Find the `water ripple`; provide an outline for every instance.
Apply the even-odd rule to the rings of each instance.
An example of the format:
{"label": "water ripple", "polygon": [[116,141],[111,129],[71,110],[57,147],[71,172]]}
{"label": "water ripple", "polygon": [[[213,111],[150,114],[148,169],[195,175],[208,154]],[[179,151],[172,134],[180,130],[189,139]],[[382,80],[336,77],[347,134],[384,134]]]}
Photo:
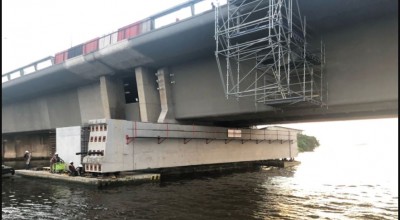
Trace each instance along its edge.
{"label": "water ripple", "polygon": [[[398,219],[398,197],[383,183],[376,184],[362,183],[349,183],[320,181],[319,177],[309,177],[300,166],[298,170],[272,169],[247,172],[242,172],[220,175],[199,176],[194,178],[169,180],[163,181],[160,185],[152,184],[146,184],[135,186],[124,186],[99,190],[86,187],[77,187],[55,182],[47,182],[43,180],[32,181],[26,178],[8,178],[2,180],[2,219],[9,219],[217,219],[238,219],[339,219]],[[292,175],[297,172],[303,172],[302,175]]]}

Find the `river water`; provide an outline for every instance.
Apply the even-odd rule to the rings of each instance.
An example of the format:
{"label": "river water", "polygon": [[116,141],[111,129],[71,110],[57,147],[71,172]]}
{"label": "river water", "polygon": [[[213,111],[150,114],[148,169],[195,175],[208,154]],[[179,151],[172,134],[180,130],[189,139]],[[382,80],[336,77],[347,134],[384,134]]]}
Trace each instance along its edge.
{"label": "river water", "polygon": [[2,219],[9,219],[239,219],[386,219],[398,219],[398,156],[388,151],[376,151],[381,146],[362,145],[343,146],[339,149],[321,146],[313,152],[300,153],[296,160],[303,162],[298,167],[285,169],[262,167],[261,169],[243,172],[236,172],[219,175],[205,175],[189,178],[164,180],[159,184],[152,183],[99,189],[38,179],[32,179],[15,176],[2,179]]}

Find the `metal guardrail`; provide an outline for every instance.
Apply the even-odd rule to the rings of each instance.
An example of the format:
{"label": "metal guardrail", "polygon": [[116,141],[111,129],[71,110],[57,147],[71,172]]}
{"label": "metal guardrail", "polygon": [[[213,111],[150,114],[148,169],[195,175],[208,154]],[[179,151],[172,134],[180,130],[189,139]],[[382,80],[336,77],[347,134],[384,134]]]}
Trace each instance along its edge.
{"label": "metal guardrail", "polygon": [[[260,129],[238,128],[213,127],[193,125],[181,125],[165,123],[166,124],[158,124],[142,122],[133,122],[132,127],[127,129],[131,131],[131,136],[126,135],[126,142],[127,144],[138,138],[158,138],[158,144],[162,143],[165,139],[183,139],[185,144],[194,139],[204,139],[208,143],[214,140],[224,140],[226,144],[233,140],[240,141],[243,143],[249,141],[255,141],[257,144],[266,141],[270,143],[275,142],[279,142],[283,143],[288,141],[293,143],[297,138],[297,133],[300,132],[289,129],[285,130],[275,129]],[[100,125],[94,125],[96,128]]]}
{"label": "metal guardrail", "polygon": [[[150,31],[160,28],[160,27],[156,28],[155,23],[156,19],[158,19],[162,17],[176,12],[186,7],[190,7],[191,14],[189,18],[196,15],[195,10],[195,4],[206,1],[208,0],[190,0],[190,1],[177,5],[171,8],[153,15],[134,23],[143,24],[150,21],[150,26],[149,30],[139,32],[137,36]],[[23,76],[27,74],[30,74],[38,70],[38,64],[51,60],[51,66],[56,64],[61,63],[68,59],[73,57],[66,58],[61,62],[55,63],[54,56],[50,56],[24,66],[17,69],[4,74],[2,74],[2,83],[4,83]],[[106,34],[98,39],[98,46],[101,39],[106,38],[104,37],[110,36],[116,32],[120,31],[121,27],[119,30],[110,34]],[[111,36],[110,39],[106,39],[111,42],[102,42],[103,45],[106,44],[106,46],[116,43],[112,41]],[[25,74],[25,69],[33,67],[33,71]],[[97,51],[105,47],[99,47],[96,50],[90,51],[93,52]],[[213,10],[212,9],[204,10],[206,11]],[[79,55],[86,55],[83,53]],[[46,68],[48,67],[50,66],[46,66]]]}

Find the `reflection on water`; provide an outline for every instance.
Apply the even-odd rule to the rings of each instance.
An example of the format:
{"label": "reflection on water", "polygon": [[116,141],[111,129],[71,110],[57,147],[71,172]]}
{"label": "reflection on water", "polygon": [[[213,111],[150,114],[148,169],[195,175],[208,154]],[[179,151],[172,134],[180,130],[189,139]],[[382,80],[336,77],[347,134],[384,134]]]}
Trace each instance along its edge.
{"label": "reflection on water", "polygon": [[170,181],[164,181],[160,184],[145,184],[137,186],[124,186],[99,190],[78,185],[67,185],[62,183],[18,177],[3,178],[2,187],[2,217],[6,219],[311,219],[398,219],[398,179],[397,156],[381,155],[377,156],[372,147],[366,146],[361,151],[359,146],[348,146],[346,152],[332,151],[321,147],[313,153],[301,153],[298,158],[303,163],[299,166],[291,169],[265,168],[256,171],[242,172],[217,176],[213,175]]}

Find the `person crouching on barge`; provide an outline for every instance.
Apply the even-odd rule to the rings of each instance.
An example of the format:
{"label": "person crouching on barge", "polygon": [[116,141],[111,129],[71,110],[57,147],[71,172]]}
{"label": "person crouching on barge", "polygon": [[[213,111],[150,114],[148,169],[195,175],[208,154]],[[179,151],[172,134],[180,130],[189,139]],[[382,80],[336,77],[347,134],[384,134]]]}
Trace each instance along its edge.
{"label": "person crouching on barge", "polygon": [[73,164],[73,161],[70,161],[69,168],[70,177],[71,176],[77,176],[78,174],[77,170],[76,169]]}

